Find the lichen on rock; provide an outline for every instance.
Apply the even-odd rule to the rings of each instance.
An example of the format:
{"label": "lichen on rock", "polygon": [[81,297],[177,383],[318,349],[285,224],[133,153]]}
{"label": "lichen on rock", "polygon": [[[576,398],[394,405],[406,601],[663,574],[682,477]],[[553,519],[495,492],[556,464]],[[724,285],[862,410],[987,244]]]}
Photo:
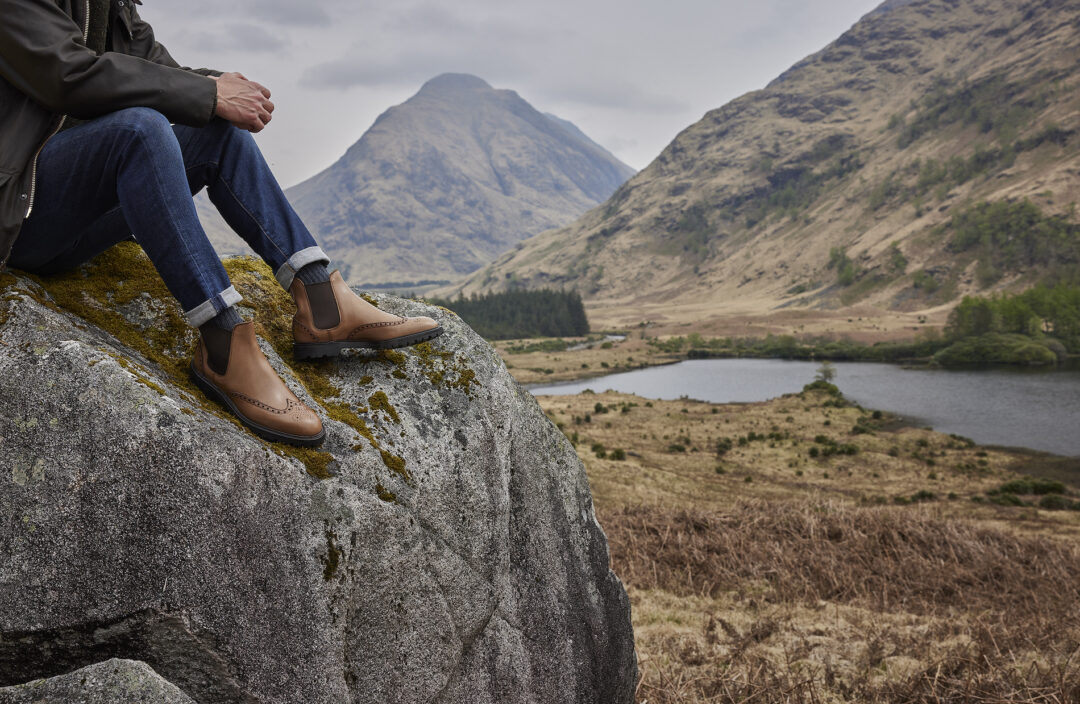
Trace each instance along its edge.
{"label": "lichen on rock", "polygon": [[139,249],[125,244],[65,277],[11,277],[0,299],[0,404],[0,463],[0,512],[15,519],[0,524],[0,687],[58,675],[118,654],[143,661],[196,701],[309,702],[632,702],[636,673],[628,600],[609,567],[606,540],[595,520],[587,480],[572,447],[507,372],[492,348],[455,317],[417,302],[378,295],[379,307],[401,315],[432,315],[448,332],[433,342],[383,355],[360,352],[313,364],[291,359],[291,302],[264,264],[232,259],[226,266],[253,314],[265,354],[289,387],[323,416],[328,440],[316,451],[266,444],[201,395],[186,376],[194,336]]}

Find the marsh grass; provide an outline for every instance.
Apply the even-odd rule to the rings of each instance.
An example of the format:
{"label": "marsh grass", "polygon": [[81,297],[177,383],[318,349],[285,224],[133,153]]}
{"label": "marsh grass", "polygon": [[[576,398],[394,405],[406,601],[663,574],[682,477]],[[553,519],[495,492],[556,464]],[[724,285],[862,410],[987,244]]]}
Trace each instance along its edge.
{"label": "marsh grass", "polygon": [[643,676],[638,692],[638,702],[933,702],[1080,702],[1080,609],[1080,552],[1073,544],[1043,536],[1016,536],[1008,531],[942,519],[928,512],[750,501],[722,511],[672,510],[658,506],[623,507],[600,514],[611,544],[613,568],[631,587]]}

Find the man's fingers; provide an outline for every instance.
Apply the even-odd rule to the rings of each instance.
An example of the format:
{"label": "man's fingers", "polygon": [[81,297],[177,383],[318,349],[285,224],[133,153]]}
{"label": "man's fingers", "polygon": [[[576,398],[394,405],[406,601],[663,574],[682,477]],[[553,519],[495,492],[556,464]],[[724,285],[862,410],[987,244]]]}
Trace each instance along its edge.
{"label": "man's fingers", "polygon": [[264,86],[256,82],[252,81],[253,85],[262,93],[265,98],[270,98],[271,94],[270,90]]}
{"label": "man's fingers", "polygon": [[267,112],[271,113],[275,110],[275,104],[268,100],[263,102],[263,107]]}

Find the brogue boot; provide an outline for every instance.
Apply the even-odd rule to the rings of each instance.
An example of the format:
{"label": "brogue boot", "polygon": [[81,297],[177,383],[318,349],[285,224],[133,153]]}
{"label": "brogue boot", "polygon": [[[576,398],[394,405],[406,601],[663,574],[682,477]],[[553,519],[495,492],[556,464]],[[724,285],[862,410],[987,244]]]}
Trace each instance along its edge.
{"label": "brogue boot", "polygon": [[293,319],[294,357],[299,360],[333,356],[348,348],[389,349],[407,346],[433,339],[443,333],[443,328],[430,317],[402,317],[382,311],[355,294],[347,285],[338,271],[334,271],[327,282],[307,286],[298,278],[293,281],[290,290],[298,309]]}
{"label": "brogue boot", "polygon": [[207,396],[228,408],[246,426],[266,440],[310,447],[321,445],[325,435],[320,417],[292,393],[276,373],[258,346],[253,323],[245,322],[231,330],[214,330],[207,334],[221,334],[225,339],[213,341],[216,354],[211,354],[206,343],[200,338],[190,369],[193,380]]}

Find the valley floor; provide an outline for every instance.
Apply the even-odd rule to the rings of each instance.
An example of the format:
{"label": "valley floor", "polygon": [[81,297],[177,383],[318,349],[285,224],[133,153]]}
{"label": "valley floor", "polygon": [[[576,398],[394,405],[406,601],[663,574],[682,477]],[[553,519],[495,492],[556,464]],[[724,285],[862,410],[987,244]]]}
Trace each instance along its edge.
{"label": "valley floor", "polygon": [[718,405],[691,401],[660,402],[616,393],[539,397],[542,408],[575,444],[588,470],[598,516],[610,540],[613,570],[625,581],[630,596],[642,673],[638,704],[737,702],[919,702],[1080,701],[1080,510],[1080,475],[1075,460],[976,446],[964,439],[900,425],[888,416],[854,407],[824,391],[809,391],[763,403]]}
{"label": "valley floor", "polygon": [[697,304],[659,302],[652,304],[589,301],[585,307],[593,329],[646,329],[650,336],[681,335],[696,332],[707,337],[763,337],[770,334],[781,335],[844,337],[867,344],[910,339],[929,327],[940,328],[945,324],[951,305],[914,312],[886,310],[872,306],[857,306],[836,310],[802,308],[776,309],[776,300],[739,297],[736,308],[717,300],[704,300]]}

